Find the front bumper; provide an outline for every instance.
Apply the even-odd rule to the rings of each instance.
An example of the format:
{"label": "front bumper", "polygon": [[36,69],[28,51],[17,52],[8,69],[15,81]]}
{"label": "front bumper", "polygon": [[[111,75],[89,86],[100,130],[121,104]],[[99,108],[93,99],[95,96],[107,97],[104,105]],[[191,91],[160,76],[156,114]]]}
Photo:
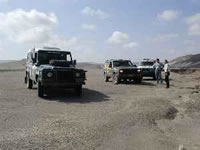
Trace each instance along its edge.
{"label": "front bumper", "polygon": [[71,88],[75,87],[79,85],[84,85],[85,83],[85,79],[76,79],[75,82],[60,81],[56,81],[46,80],[41,81],[42,86],[47,87],[59,87],[57,88],[61,87],[66,88]]}
{"label": "front bumper", "polygon": [[129,79],[142,78],[143,77],[143,73],[133,74],[124,74],[120,73],[119,75],[118,73],[118,78],[123,79]]}

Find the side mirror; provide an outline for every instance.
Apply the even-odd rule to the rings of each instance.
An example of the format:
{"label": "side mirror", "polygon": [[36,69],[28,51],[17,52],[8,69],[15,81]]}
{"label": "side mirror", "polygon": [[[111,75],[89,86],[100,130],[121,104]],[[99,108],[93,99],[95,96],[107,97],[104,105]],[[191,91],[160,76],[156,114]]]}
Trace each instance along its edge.
{"label": "side mirror", "polygon": [[76,60],[73,60],[73,65],[76,66],[77,62]]}
{"label": "side mirror", "polygon": [[35,63],[35,66],[40,66],[40,64],[39,63]]}
{"label": "side mirror", "polygon": [[109,68],[112,68],[112,64],[109,64]]}

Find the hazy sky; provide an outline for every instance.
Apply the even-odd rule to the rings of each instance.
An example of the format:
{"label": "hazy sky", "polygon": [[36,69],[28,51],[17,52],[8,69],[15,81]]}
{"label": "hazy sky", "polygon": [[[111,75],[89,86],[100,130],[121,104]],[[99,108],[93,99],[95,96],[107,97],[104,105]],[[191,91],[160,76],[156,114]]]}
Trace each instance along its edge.
{"label": "hazy sky", "polygon": [[25,58],[28,49],[35,47],[50,46],[60,47],[64,50],[70,50],[77,61],[94,62],[104,62],[104,60],[111,58],[123,58],[130,59],[134,61],[138,61],[144,58],[153,58],[170,59],[187,54],[191,54],[200,53],[200,0],[33,0],[0,0],[0,59],[8,60]]}

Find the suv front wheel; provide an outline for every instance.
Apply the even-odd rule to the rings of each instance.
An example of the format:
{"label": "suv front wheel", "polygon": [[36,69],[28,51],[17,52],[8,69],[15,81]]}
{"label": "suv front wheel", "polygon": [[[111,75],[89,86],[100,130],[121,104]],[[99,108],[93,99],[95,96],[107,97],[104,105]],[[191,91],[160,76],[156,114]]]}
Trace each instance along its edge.
{"label": "suv front wheel", "polygon": [[42,82],[38,81],[38,95],[39,97],[43,97],[44,95],[44,88],[41,83]]}
{"label": "suv front wheel", "polygon": [[77,96],[81,96],[82,94],[82,85],[79,85],[75,87],[75,91]]}
{"label": "suv front wheel", "polygon": [[28,79],[26,79],[27,81],[26,80],[27,87],[28,89],[32,89],[33,85],[33,81],[28,77],[30,76],[25,77]]}
{"label": "suv front wheel", "polygon": [[135,79],[135,83],[141,83],[143,78],[141,77],[139,77]]}
{"label": "suv front wheel", "polygon": [[116,75],[113,77],[113,83],[115,84],[119,84],[120,80]]}
{"label": "suv front wheel", "polygon": [[154,80],[156,80],[156,76],[154,74],[153,79]]}

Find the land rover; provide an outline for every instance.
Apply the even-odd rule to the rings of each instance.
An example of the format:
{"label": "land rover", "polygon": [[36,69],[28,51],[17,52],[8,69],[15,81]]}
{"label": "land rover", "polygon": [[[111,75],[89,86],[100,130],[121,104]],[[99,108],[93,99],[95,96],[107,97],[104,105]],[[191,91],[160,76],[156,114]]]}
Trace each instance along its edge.
{"label": "land rover", "polygon": [[63,51],[58,48],[46,47],[42,48],[36,48],[32,49],[28,52],[26,65],[25,80],[28,89],[32,89],[33,85],[37,85],[38,96],[43,97],[47,89],[58,88],[74,88],[77,95],[80,96],[82,93],[82,85],[85,84],[86,76],[86,71],[82,69],[78,69],[74,66],[76,66],[76,60],[72,60],[72,57],[71,52],[67,51]]}

